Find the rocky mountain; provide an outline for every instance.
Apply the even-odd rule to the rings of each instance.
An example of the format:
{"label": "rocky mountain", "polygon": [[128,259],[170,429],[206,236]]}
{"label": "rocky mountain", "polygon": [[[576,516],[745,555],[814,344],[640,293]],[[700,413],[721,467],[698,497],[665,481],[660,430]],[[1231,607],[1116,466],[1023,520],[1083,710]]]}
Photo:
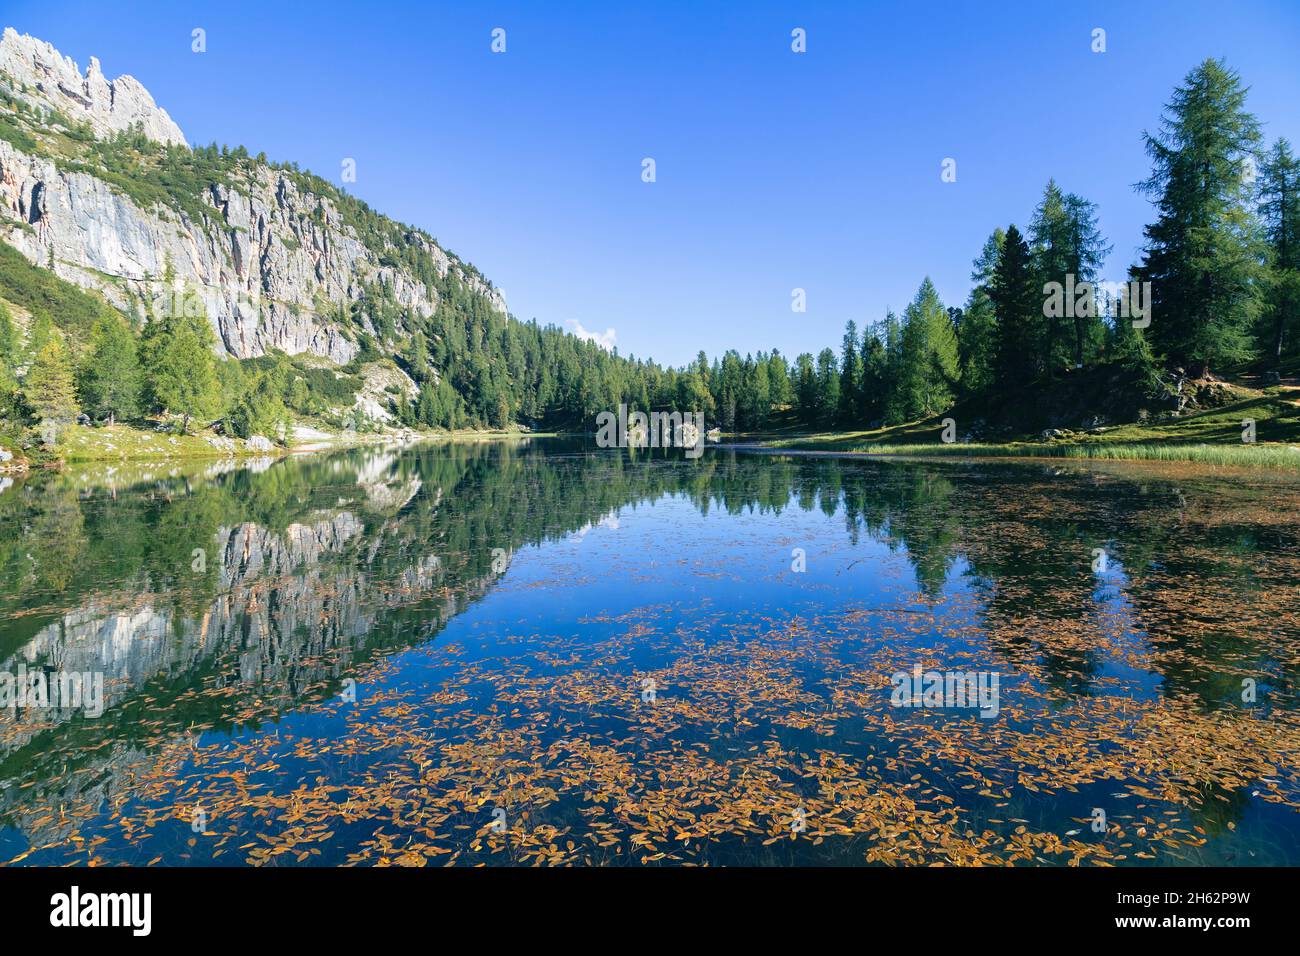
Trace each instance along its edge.
{"label": "rocky mountain", "polygon": [[[97,290],[127,314],[151,315],[188,295],[201,299],[223,353],[244,359],[274,351],[309,353],[345,364],[362,352],[364,339],[399,341],[403,315],[417,320],[433,316],[443,295],[476,295],[504,316],[504,298],[476,270],[442,248],[430,235],[379,216],[351,195],[291,165],[276,165],[242,151],[188,146],[178,125],[130,75],[107,80],[93,57],[85,73],[49,44],[6,28],[0,43],[0,236],[31,261],[82,287]],[[398,322],[381,322],[373,302],[380,300],[396,309]]]}
{"label": "rocky mountain", "polygon": [[110,82],[104,77],[98,59],[91,56],[85,77],[71,58],[62,56],[51,44],[6,28],[0,41],[0,71],[10,84],[16,84],[31,105],[88,123],[100,137],[127,130],[138,124],[149,138],[164,144],[187,145],[183,134],[164,109],[157,106],[149,93],[133,77],[124,75]]}

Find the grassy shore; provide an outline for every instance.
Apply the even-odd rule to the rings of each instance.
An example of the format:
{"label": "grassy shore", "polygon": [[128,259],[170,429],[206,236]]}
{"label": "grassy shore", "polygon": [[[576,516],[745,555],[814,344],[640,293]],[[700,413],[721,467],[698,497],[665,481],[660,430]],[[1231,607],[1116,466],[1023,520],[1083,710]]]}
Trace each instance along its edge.
{"label": "grassy shore", "polygon": [[324,449],[418,441],[487,441],[528,437],[547,437],[548,433],[462,429],[457,431],[376,433],[327,433],[314,430],[310,438],[292,441],[287,447],[275,446],[270,450],[251,448],[242,439],[221,437],[207,430],[185,435],[122,424],[93,427],[73,425],[64,429],[55,448],[30,462],[37,468],[60,463],[221,459],[261,457]]}
{"label": "grassy shore", "polygon": [[898,445],[878,444],[856,449],[829,449],[795,441],[784,441],[777,443],[764,443],[761,447],[783,450],[819,451],[834,454],[854,454],[878,456],[898,455],[928,457],[1017,457],[1190,462],[1242,467],[1300,470],[1300,446],[1255,443],[1233,446],[1157,444],[1054,443],[1049,444],[1025,442],[993,443],[916,444]]}
{"label": "grassy shore", "polygon": [[55,452],[58,457],[67,462],[150,459],[179,459],[260,456],[268,453],[250,449],[242,440],[228,439],[223,447],[214,445],[207,434],[174,434],[117,424],[112,426],[90,427],[77,425],[69,426],[59,437]]}
{"label": "grassy shore", "polygon": [[[1300,413],[1294,388],[1276,387],[1243,393],[1241,400],[1214,409],[1153,421],[1116,425],[1084,432],[1064,432],[1055,437],[1015,436],[999,442],[941,442],[945,416],[878,429],[769,437],[758,443],[765,448],[872,455],[987,457],[1046,457],[1086,459],[1174,461],[1257,468],[1300,470]],[[1254,420],[1256,442],[1243,442],[1243,420]],[[962,422],[956,421],[956,434],[962,434]]]}

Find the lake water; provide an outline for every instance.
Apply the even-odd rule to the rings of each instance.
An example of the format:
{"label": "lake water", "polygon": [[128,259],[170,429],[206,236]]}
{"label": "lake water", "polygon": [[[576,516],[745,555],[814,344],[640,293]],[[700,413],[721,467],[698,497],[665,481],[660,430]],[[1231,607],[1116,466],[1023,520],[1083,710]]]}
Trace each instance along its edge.
{"label": "lake water", "polygon": [[[1300,479],[1169,466],[864,460],[748,454],[711,446],[701,459],[539,440],[345,451],[249,464],[83,466],[11,483],[0,492],[0,672],[15,690],[0,713],[0,864],[308,865],[1021,863],[1043,865],[1300,864]],[[19,679],[53,685],[73,674],[89,676],[81,701],[17,697]],[[952,678],[926,695],[927,674],[970,676],[970,698]]]}

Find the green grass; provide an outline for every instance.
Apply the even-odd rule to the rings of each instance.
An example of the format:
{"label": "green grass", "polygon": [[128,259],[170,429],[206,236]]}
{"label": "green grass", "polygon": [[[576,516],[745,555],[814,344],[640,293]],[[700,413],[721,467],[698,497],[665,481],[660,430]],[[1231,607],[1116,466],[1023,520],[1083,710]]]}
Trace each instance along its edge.
{"label": "green grass", "polygon": [[[241,441],[235,440],[233,451],[219,448],[207,442],[201,434],[181,435],[121,424],[111,426],[91,427],[76,425],[67,427],[61,435],[56,450],[57,456],[66,462],[205,459],[254,456],[259,457],[266,453],[249,451]],[[420,432],[422,438],[455,442],[463,442],[540,437],[552,437],[554,433],[529,433],[517,431],[482,431],[466,429],[453,432]],[[336,433],[333,442],[321,442],[327,444],[360,444],[381,443],[393,437],[388,435],[361,435],[347,443]],[[301,444],[311,445],[316,443],[308,441]]]}
{"label": "green grass", "polygon": [[68,333],[74,351],[88,338],[90,330],[99,316],[117,311],[98,295],[86,292],[44,268],[32,264],[14,247],[0,240],[0,297],[30,313],[34,319],[40,317],[47,318],[59,329]]}
{"label": "green grass", "polygon": [[66,428],[59,438],[57,449],[59,456],[66,462],[87,461],[153,459],[220,458],[261,454],[248,451],[241,442],[235,441],[235,450],[229,451],[215,447],[198,434],[180,435],[117,424],[112,426],[92,427],[73,425]]}
{"label": "green grass", "polygon": [[[1108,427],[1098,434],[1068,433],[1066,437],[1043,441],[1031,436],[1017,436],[1002,442],[941,443],[944,416],[873,430],[828,432],[772,439],[762,443],[768,448],[861,454],[939,456],[1028,457],[1195,462],[1246,467],[1300,469],[1300,410],[1294,402],[1300,398],[1300,390],[1276,387],[1263,390],[1238,389],[1240,400],[1215,409],[1157,421],[1130,423]],[[1255,421],[1256,443],[1242,442],[1242,420],[1249,418]],[[957,417],[957,433],[962,434],[962,421]]]}
{"label": "green grass", "polygon": [[[1281,444],[1200,445],[1178,444],[1032,443],[981,443],[873,445],[858,451],[841,453],[872,455],[903,455],[933,457],[1037,457],[1079,459],[1190,462],[1240,467],[1300,470],[1300,446]],[[791,442],[780,447],[798,450],[797,443]]]}

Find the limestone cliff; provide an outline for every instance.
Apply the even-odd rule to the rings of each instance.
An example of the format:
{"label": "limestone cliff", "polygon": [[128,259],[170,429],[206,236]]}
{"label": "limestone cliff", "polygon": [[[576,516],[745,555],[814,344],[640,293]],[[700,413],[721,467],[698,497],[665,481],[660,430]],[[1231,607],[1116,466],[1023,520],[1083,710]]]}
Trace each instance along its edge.
{"label": "limestone cliff", "polygon": [[[440,282],[452,282],[485,296],[496,310],[506,312],[504,299],[477,271],[444,250],[428,234],[376,215],[357,200],[316,177],[237,152],[214,155],[188,181],[173,172],[196,167],[180,129],[140,84],[127,75],[108,82],[93,58],[85,75],[50,45],[7,29],[0,43],[0,238],[19,249],[28,259],[85,288],[97,289],[124,311],[153,315],[183,292],[201,298],[223,353],[243,359],[277,349],[290,354],[311,353],[345,364],[359,353],[361,335],[399,340],[403,329],[376,329],[367,310],[352,308],[379,290],[403,312],[425,318],[437,308]],[[129,163],[129,175],[116,165]]]}

